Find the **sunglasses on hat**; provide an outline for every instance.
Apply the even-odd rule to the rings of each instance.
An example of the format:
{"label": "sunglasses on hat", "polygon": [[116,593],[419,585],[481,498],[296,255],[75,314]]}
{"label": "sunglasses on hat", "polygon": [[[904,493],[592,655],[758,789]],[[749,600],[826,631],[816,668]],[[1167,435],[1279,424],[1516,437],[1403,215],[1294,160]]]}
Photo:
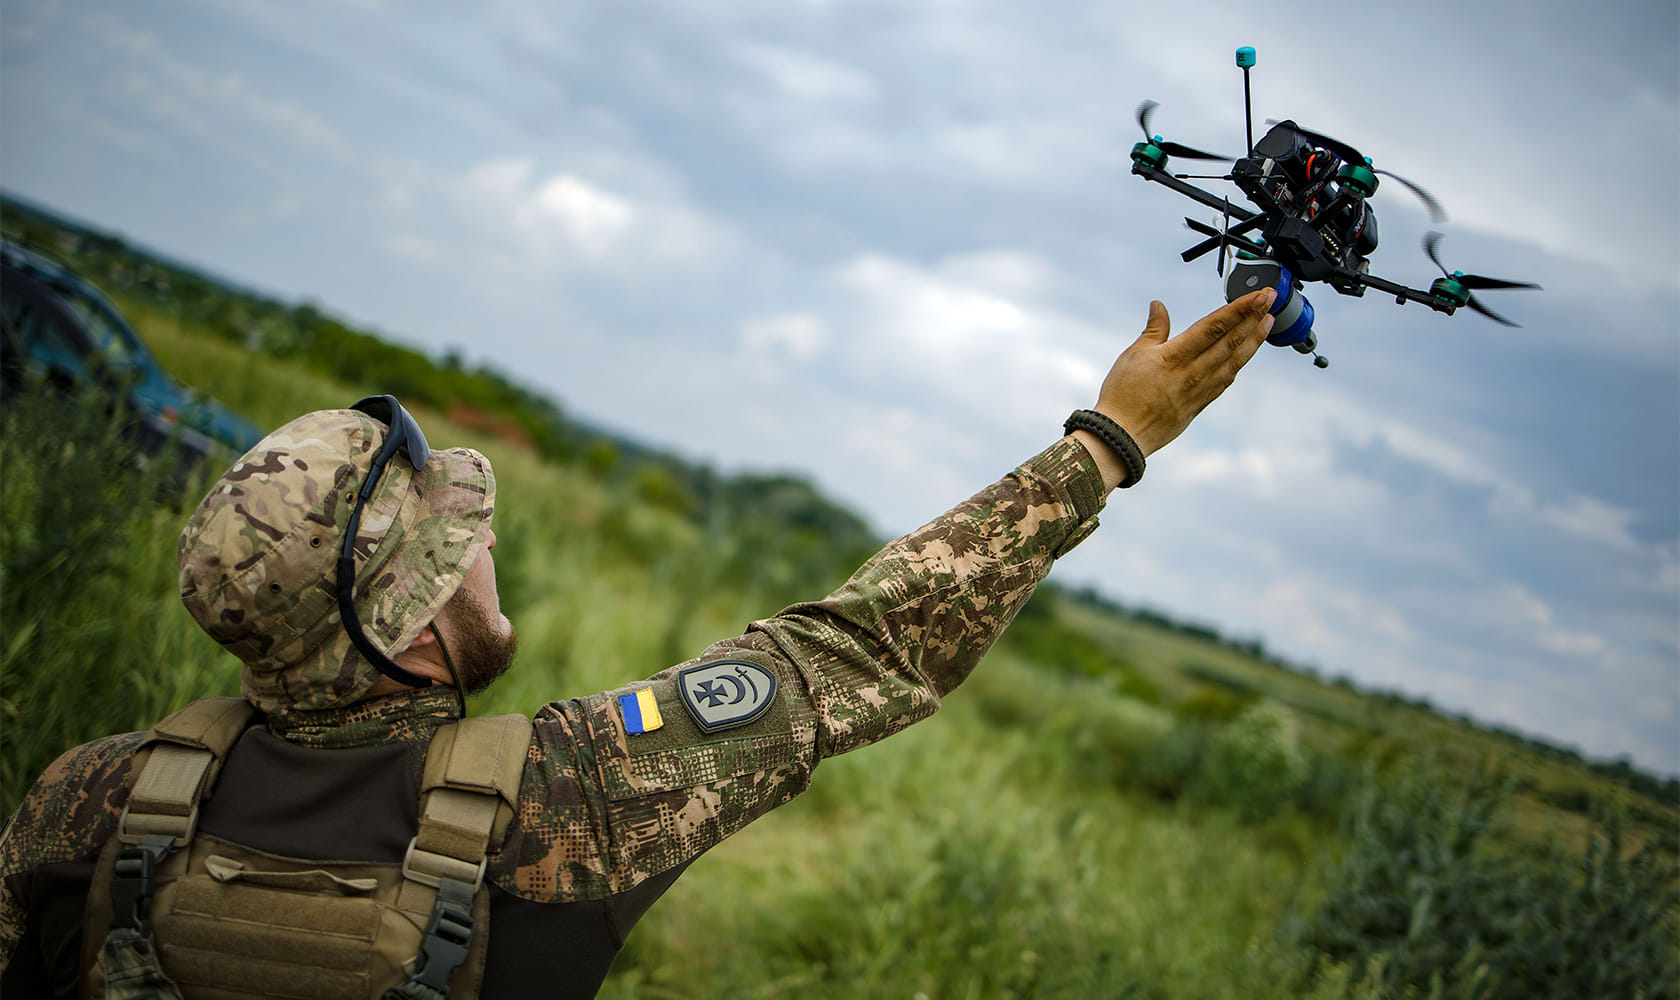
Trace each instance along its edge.
{"label": "sunglasses on hat", "polygon": [[354,404],[350,409],[365,413],[385,423],[389,429],[384,442],[375,457],[356,497],[345,533],[337,570],[339,607],[343,624],[356,649],[380,672],[411,687],[430,687],[431,679],[404,669],[375,647],[365,632],[354,607],[355,574],[353,548],[363,510],[387,466],[398,450],[404,451],[412,468],[418,472],[426,466],[430,453],[425,437],[418,424],[393,395],[368,396]]}

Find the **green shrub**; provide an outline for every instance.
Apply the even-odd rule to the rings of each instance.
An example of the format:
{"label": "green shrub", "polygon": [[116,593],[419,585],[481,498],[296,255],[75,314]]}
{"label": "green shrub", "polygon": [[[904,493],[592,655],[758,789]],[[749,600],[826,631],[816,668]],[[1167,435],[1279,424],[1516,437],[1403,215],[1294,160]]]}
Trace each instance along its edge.
{"label": "green shrub", "polygon": [[1392,783],[1371,783],[1349,818],[1349,852],[1325,874],[1330,894],[1304,926],[1301,937],[1329,961],[1364,969],[1377,995],[1397,995],[1408,989],[1444,998],[1539,1000],[1591,997],[1654,998],[1680,996],[1679,848],[1673,830],[1662,830],[1636,850],[1630,850],[1619,816],[1599,816],[1578,854],[1557,845],[1526,855],[1500,849],[1498,811],[1509,795],[1509,785],[1485,774],[1457,787],[1432,766],[1413,769]]}
{"label": "green shrub", "polygon": [[1186,794],[1199,771],[1214,731],[1207,724],[1192,720],[1180,722],[1139,759],[1130,776],[1133,783],[1164,800],[1176,801]]}
{"label": "green shrub", "polygon": [[1223,722],[1233,718],[1256,700],[1252,695],[1239,695],[1221,687],[1203,685],[1177,705],[1176,712],[1185,719],[1203,722]]}
{"label": "green shrub", "polygon": [[1277,702],[1266,699],[1254,702],[1214,732],[1193,785],[1194,796],[1205,801],[1233,806],[1248,817],[1259,817],[1272,813],[1289,802],[1308,776],[1308,763],[1299,742],[1299,724],[1293,712]]}

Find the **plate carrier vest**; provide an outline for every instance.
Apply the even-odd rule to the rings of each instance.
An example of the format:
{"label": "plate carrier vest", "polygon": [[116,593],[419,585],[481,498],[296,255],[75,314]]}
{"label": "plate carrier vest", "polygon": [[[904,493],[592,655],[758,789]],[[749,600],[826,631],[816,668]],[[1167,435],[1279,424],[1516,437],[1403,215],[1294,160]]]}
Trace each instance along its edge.
{"label": "plate carrier vest", "polygon": [[484,969],[485,939],[473,933],[489,912],[484,880],[488,855],[499,848],[513,813],[531,734],[531,719],[520,715],[465,719],[440,727],[428,748],[422,775],[418,829],[401,864],[327,862],[281,857],[196,832],[200,798],[207,796],[230,749],[260,716],[243,698],[210,698],[190,704],[153,727],[134,757],[132,791],[115,836],[102,851],[90,891],[84,934],[84,996],[91,998],[200,998],[223,1000],[282,997],[304,1000],[364,997],[388,1000],[475,1000]]}

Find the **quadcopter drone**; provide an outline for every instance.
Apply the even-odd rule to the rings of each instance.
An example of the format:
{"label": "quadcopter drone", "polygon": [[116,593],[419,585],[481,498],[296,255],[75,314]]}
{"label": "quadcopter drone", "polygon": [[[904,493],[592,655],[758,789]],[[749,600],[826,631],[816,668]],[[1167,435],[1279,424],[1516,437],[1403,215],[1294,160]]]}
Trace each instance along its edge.
{"label": "quadcopter drone", "polygon": [[[1388,176],[1418,195],[1437,224],[1446,218],[1438,202],[1419,186],[1388,171],[1374,168],[1370,160],[1349,144],[1302,127],[1289,120],[1273,122],[1258,143],[1254,142],[1248,72],[1257,63],[1254,48],[1244,47],[1236,51],[1236,64],[1243,70],[1248,154],[1234,159],[1168,141],[1150,131],[1150,118],[1158,105],[1152,100],[1139,105],[1136,116],[1146,138],[1131,149],[1132,173],[1164,185],[1222,214],[1219,228],[1187,217],[1186,225],[1207,238],[1181,254],[1186,263],[1218,249],[1217,271],[1224,280],[1227,301],[1269,286],[1278,290],[1271,312],[1277,317],[1267,342],[1312,355],[1317,368],[1329,366],[1317,350],[1313,308],[1301,291],[1304,282],[1323,281],[1343,295],[1362,296],[1369,287],[1394,295],[1397,303],[1419,302],[1448,315],[1465,306],[1509,327],[1517,325],[1486,308],[1472,293],[1479,290],[1535,288],[1539,285],[1448,271],[1438,257],[1439,232],[1427,233],[1423,249],[1443,274],[1424,292],[1369,274],[1369,258],[1378,245],[1377,219],[1368,202],[1378,187],[1378,175]],[[1234,163],[1226,175],[1170,174],[1165,167],[1171,157]],[[1189,183],[1188,179],[1231,180],[1259,211],[1254,211]]]}

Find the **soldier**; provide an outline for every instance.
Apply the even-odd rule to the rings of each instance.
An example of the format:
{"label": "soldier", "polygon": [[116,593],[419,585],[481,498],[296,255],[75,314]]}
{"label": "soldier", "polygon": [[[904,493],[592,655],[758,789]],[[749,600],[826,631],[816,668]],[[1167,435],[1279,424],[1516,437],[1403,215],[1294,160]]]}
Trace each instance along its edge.
{"label": "soldier", "polygon": [[1057,443],[929,525],[888,545],[828,598],[788,608],[678,666],[620,690],[545,705],[534,718],[464,719],[462,693],[482,690],[509,665],[515,632],[498,605],[493,561],[495,481],[486,459],[469,449],[430,450],[413,419],[390,396],[304,416],[271,433],[224,474],[190,519],[180,540],[181,598],[202,628],[242,660],[243,698],[199,701],[146,732],[109,737],[69,751],[43,774],[0,836],[0,987],[9,996],[592,997],[635,922],[699,854],[805,789],[818,760],[876,741],[932,713],[980,660],[1055,561],[1092,531],[1110,490],[1137,482],[1147,456],[1175,438],[1232,380],[1269,333],[1272,292],[1263,290],[1219,309],[1171,339],[1165,307],[1152,302],[1147,330],[1113,364],[1094,409],[1075,412]]}

